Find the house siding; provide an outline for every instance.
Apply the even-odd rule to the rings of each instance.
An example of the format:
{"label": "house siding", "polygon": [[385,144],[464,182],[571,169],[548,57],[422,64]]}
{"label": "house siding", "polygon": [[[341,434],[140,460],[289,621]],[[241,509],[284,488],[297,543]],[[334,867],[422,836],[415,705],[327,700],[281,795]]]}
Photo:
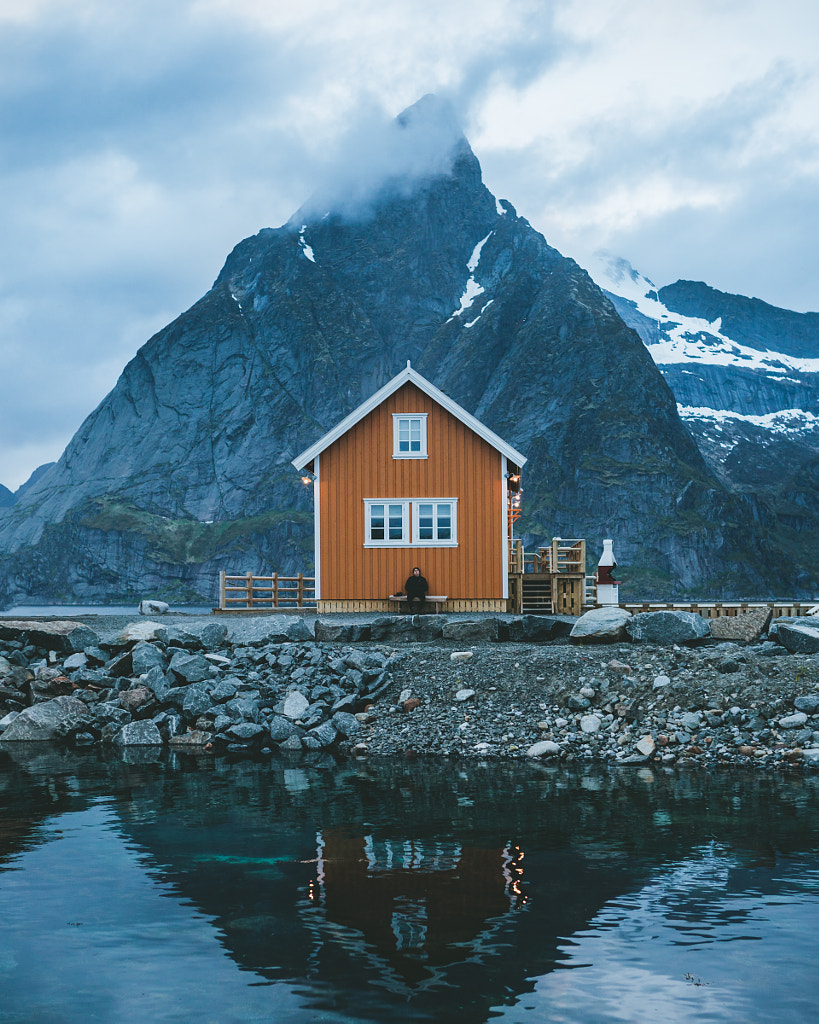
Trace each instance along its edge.
{"label": "house siding", "polygon": [[[412,383],[408,382],[321,453],[319,504],[322,600],[381,599],[401,589],[413,566],[419,565],[429,582],[431,593],[445,594],[454,599],[503,598],[504,487],[501,454]],[[443,548],[412,546],[396,548],[365,548],[365,499],[457,498],[458,547]],[[393,459],[393,413],[427,413],[427,459]]]}

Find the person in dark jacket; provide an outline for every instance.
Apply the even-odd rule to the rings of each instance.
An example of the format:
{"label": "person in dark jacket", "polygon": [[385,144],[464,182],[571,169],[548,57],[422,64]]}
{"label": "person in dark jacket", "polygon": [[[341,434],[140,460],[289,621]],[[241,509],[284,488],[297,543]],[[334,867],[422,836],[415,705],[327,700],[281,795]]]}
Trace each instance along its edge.
{"label": "person in dark jacket", "polygon": [[407,607],[409,612],[414,613],[419,613],[423,610],[425,597],[429,589],[428,582],[423,576],[419,567],[414,567],[410,576],[407,580],[404,587],[407,598]]}

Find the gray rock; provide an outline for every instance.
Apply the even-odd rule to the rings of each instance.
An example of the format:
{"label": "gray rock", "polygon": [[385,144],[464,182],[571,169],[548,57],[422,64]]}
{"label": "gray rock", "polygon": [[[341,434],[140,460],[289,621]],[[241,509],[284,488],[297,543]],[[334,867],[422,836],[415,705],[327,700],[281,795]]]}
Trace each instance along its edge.
{"label": "gray rock", "polygon": [[170,688],[166,675],[161,667],[155,666],[146,673],[142,681],[145,686],[152,690],[156,697],[161,700],[164,698]]}
{"label": "gray rock", "polygon": [[302,740],[298,734],[294,733],[282,742],[279,744],[281,750],[298,751],[302,749]]}
{"label": "gray rock", "polygon": [[339,711],[334,714],[332,718],[332,725],[345,737],[350,738],[358,734],[361,730],[361,725],[354,715],[343,711]]}
{"label": "gray rock", "polygon": [[791,654],[812,654],[819,653],[819,625],[814,626],[791,623],[781,625],[778,632],[779,640]]}
{"label": "gray rock", "polygon": [[222,623],[215,622],[206,624],[199,632],[199,639],[202,646],[205,650],[212,651],[223,645],[228,632],[227,626]]}
{"label": "gray rock", "polygon": [[671,681],[667,675],[661,674],[655,677],[653,681],[652,688],[654,690],[660,689],[670,685]]}
{"label": "gray rock", "polygon": [[693,733],[697,732],[701,725],[702,720],[700,714],[696,712],[685,712],[680,717],[681,726],[688,732]]}
{"label": "gray rock", "polygon": [[[88,662],[88,656],[83,652],[79,652],[70,655],[63,660],[63,670],[66,672],[85,667]],[[2,668],[0,665],[0,674],[2,674]]]}
{"label": "gray rock", "polygon": [[232,739],[241,742],[251,742],[259,738],[266,733],[264,729],[261,725],[249,722],[241,722],[230,726],[227,730],[227,735]]}
{"label": "gray rock", "polygon": [[802,754],[804,763],[810,766],[819,768],[819,747],[814,748],[804,748]]}
{"label": "gray rock", "polygon": [[497,641],[499,637],[499,619],[492,617],[485,617],[477,620],[457,620],[445,622],[442,628],[443,639],[461,642],[478,641]]}
{"label": "gray rock", "polygon": [[371,638],[376,641],[400,642],[404,641],[423,642],[438,639],[442,636],[442,632],[445,620],[443,616],[435,615],[407,615],[403,616],[377,618],[371,624],[370,628]]}
{"label": "gray rock", "polygon": [[626,631],[633,641],[665,645],[692,643],[710,637],[711,633],[709,622],[695,613],[676,610],[663,610],[637,614],[626,623]]}
{"label": "gray rock", "polygon": [[752,643],[759,641],[768,630],[772,616],[772,610],[766,607],[746,611],[734,616],[723,616],[710,620],[711,635],[716,639],[735,642]]}
{"label": "gray rock", "polygon": [[226,678],[217,681],[210,691],[210,697],[214,704],[222,703],[234,697],[237,692],[237,687],[230,679]]}
{"label": "gray rock", "polygon": [[85,647],[99,644],[100,639],[96,633],[84,624],[71,621],[58,621],[42,622],[34,620],[7,620],[0,620],[0,640],[20,640],[40,648],[69,654],[81,652]]}
{"label": "gray rock", "polygon": [[32,742],[51,741],[65,737],[86,727],[92,721],[87,705],[77,698],[70,696],[59,696],[49,701],[35,705],[22,711],[3,733],[0,742]]}
{"label": "gray rock", "polygon": [[169,604],[163,601],[148,599],[144,599],[139,602],[138,610],[140,615],[162,615],[169,613]]}
{"label": "gray rock", "polygon": [[318,741],[321,747],[328,747],[332,745],[337,738],[338,732],[335,726],[330,722],[324,722],[311,730],[305,740],[312,738]]}
{"label": "gray rock", "polygon": [[585,734],[594,734],[599,732],[601,727],[601,719],[597,716],[592,714],[581,716],[580,724],[581,732]]}
{"label": "gray rock", "polygon": [[131,746],[162,746],[162,736],[156,724],[150,720],[142,720],[125,724],[113,738],[113,744],[120,747]]}
{"label": "gray rock", "polygon": [[172,657],[169,668],[174,675],[188,683],[200,682],[211,678],[211,667],[208,661],[200,654],[190,654],[183,651],[178,651]]}
{"label": "gray rock", "polygon": [[543,740],[535,743],[528,748],[525,755],[530,758],[553,757],[559,755],[561,748],[556,742],[549,740]]}
{"label": "gray rock", "polygon": [[475,696],[475,690],[470,688],[464,688],[457,691],[455,695],[455,701],[459,702],[463,702],[468,700]]}
{"label": "gray rock", "polygon": [[173,647],[182,648],[189,651],[199,651],[203,646],[199,637],[191,632],[182,628],[174,626],[159,627],[154,636],[167,647]]}
{"label": "gray rock", "polygon": [[298,730],[292,721],[282,716],[273,716],[267,723],[266,727],[272,741],[278,743],[282,743],[290,737],[294,735],[298,735]]}
{"label": "gray rock", "polygon": [[797,710],[811,715],[819,712],[819,693],[810,694],[799,696],[794,699],[794,706]]}
{"label": "gray rock", "polygon": [[248,697],[235,697],[225,703],[224,707],[227,713],[233,718],[241,719],[252,722],[258,722],[260,717],[260,709],[256,700]]}
{"label": "gray rock", "polygon": [[371,639],[371,627],[370,623],[356,624],[342,624],[329,622],[319,619],[315,623],[315,639],[320,641],[339,642],[343,643],[365,641]]}
{"label": "gray rock", "polygon": [[190,718],[195,718],[204,713],[212,706],[212,702],[209,688],[200,683],[187,686],[182,705],[182,711]]}
{"label": "gray rock", "polygon": [[599,608],[588,611],[577,620],[571,630],[570,639],[575,643],[601,643],[605,644],[618,642],[626,639],[626,625],[632,618],[631,613],[624,609],[616,608]]}
{"label": "gray rock", "polygon": [[310,705],[308,699],[298,691],[294,690],[288,693],[285,698],[282,709],[284,716],[293,720],[297,720],[301,718],[307,710]]}
{"label": "gray rock", "polygon": [[808,717],[806,713],[802,712],[797,712],[793,714],[779,719],[778,723],[779,727],[786,730],[797,729],[802,727],[806,724]]}
{"label": "gray rock", "polygon": [[156,645],[144,641],[136,644],[131,652],[133,674],[142,675],[148,672],[153,668],[159,668],[164,672],[167,664],[164,654]]}
{"label": "gray rock", "polygon": [[509,620],[507,627],[509,640],[515,642],[531,642],[544,641],[570,635],[572,628],[577,619],[567,616],[537,615],[522,615]]}

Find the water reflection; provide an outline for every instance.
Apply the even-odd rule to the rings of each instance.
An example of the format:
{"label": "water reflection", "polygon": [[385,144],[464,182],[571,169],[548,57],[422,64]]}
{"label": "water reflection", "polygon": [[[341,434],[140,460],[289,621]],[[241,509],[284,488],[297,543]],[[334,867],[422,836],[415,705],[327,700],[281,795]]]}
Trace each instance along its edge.
{"label": "water reflection", "polygon": [[[662,1013],[679,1020],[801,1020],[802,1010],[819,996],[811,964],[819,950],[813,922],[819,905],[819,778],[568,770],[525,765],[336,764],[326,757],[265,765],[172,759],[131,763],[18,748],[0,756],[0,915],[8,925],[0,938],[0,962],[6,1019],[105,1019],[124,970],[142,978],[142,995],[129,986],[129,1010],[117,1004],[117,1019],[189,1020],[194,1011],[214,1020],[248,1020],[268,1016],[287,1021],[438,1020],[636,1020]],[[49,1017],[33,994],[43,947],[51,949],[54,977],[63,980],[57,1017]]]}

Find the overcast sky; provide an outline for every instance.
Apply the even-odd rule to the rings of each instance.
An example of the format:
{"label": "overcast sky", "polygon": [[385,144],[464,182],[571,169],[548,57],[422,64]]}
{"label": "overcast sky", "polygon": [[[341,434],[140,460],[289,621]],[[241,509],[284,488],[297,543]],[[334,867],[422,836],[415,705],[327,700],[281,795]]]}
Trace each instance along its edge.
{"label": "overcast sky", "polygon": [[15,490],[38,464],[57,459],[79,424],[107,393],[139,346],[208,290],[231,248],[243,237],[285,222],[359,142],[428,91],[451,100],[494,195],[508,199],[557,249],[582,263],[599,247],[623,256],[659,286],[685,277],[801,311],[817,310],[819,214],[819,5],[811,0],[300,0],[0,0],[0,482]]}

